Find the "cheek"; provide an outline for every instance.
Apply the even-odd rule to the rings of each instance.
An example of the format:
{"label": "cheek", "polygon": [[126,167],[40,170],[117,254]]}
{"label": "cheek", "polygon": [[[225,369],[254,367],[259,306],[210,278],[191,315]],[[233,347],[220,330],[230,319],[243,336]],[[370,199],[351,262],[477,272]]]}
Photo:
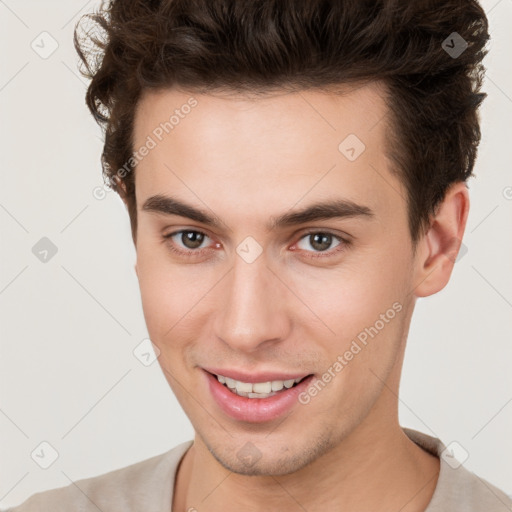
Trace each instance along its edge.
{"label": "cheek", "polygon": [[307,271],[293,277],[298,294],[323,323],[327,335],[330,327],[332,337],[344,340],[350,339],[359,332],[379,321],[380,315],[391,309],[389,316],[394,316],[393,304],[398,303],[402,304],[410,290],[409,265],[405,259],[392,257],[380,258],[378,254],[368,254],[363,257],[351,260],[337,269],[330,269],[325,272],[317,272]]}
{"label": "cheek", "polygon": [[168,260],[163,256],[161,247],[152,247],[139,242],[137,252],[137,258],[138,278],[144,315],[149,333],[153,342],[159,346],[169,331],[182,315],[181,311],[186,301],[186,283],[187,277],[183,271],[179,272],[176,267],[171,266]]}
{"label": "cheek", "polygon": [[148,331],[151,339],[162,351],[176,348],[181,344],[186,342],[190,324],[209,301],[209,294],[215,282],[214,275],[210,272],[205,272],[200,265],[183,265],[173,264],[163,247],[147,244],[145,247],[142,243],[138,246],[137,257],[138,278],[144,315]]}
{"label": "cheek", "polygon": [[352,404],[352,398],[344,395],[348,389],[357,396],[370,398],[380,386],[378,379],[369,372],[370,367],[377,375],[385,377],[397,359],[407,321],[407,305],[410,301],[410,263],[405,255],[384,255],[385,251],[371,250],[336,270],[316,275],[316,280],[307,275],[302,277],[300,288],[302,297],[306,297],[308,305],[323,322],[302,322],[303,328],[309,331],[306,337],[317,340],[322,347],[325,364],[323,370],[335,375],[333,389],[345,396],[344,401]]}

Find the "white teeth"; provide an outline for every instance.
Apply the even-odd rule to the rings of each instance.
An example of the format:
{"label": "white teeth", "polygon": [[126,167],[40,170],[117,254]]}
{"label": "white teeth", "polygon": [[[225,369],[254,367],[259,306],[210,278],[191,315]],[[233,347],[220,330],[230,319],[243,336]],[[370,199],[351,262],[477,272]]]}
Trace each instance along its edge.
{"label": "white teeth", "polygon": [[217,375],[217,379],[221,384],[225,384],[228,388],[238,395],[251,398],[266,398],[273,395],[277,392],[283,390],[283,388],[289,389],[302,380],[301,378],[285,380],[285,381],[280,380],[255,383],[247,383],[235,380],[231,378],[220,375]]}
{"label": "white teeth", "polygon": [[253,383],[252,386],[252,391],[255,393],[264,393],[269,394],[272,390],[272,383],[270,382],[266,382],[262,383]]}
{"label": "white teeth", "polygon": [[251,398],[266,398],[274,395],[276,393],[248,393],[248,397]]}
{"label": "white teeth", "polygon": [[272,391],[280,391],[282,388],[283,390],[284,385],[283,381],[272,381],[271,383],[271,387]]}
{"label": "white teeth", "polygon": [[240,381],[236,381],[236,389],[238,393],[242,392],[246,393],[256,391],[254,390],[253,389],[253,384],[249,383],[245,383]]}

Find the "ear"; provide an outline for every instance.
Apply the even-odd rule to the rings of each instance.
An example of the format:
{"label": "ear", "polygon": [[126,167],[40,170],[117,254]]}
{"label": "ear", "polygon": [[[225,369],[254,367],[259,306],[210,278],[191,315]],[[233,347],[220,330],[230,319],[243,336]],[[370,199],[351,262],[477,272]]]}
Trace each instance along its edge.
{"label": "ear", "polygon": [[415,282],[419,283],[414,292],[417,297],[424,297],[437,293],[445,287],[449,280],[460,249],[469,211],[469,194],[465,182],[457,182],[448,189],[445,196],[436,213],[427,232],[418,243],[415,268]]}

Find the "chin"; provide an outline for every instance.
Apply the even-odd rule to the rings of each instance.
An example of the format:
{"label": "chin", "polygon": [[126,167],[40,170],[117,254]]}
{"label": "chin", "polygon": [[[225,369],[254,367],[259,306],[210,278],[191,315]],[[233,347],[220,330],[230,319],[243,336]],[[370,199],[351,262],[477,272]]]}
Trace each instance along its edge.
{"label": "chin", "polygon": [[277,448],[265,439],[253,442],[249,440],[233,453],[232,446],[212,448],[209,443],[205,443],[213,457],[227,470],[240,475],[251,476],[282,476],[298,472],[332,449],[334,441],[330,436],[319,437],[315,439],[304,439],[303,433],[298,433],[301,437],[299,443],[292,447],[281,444]]}

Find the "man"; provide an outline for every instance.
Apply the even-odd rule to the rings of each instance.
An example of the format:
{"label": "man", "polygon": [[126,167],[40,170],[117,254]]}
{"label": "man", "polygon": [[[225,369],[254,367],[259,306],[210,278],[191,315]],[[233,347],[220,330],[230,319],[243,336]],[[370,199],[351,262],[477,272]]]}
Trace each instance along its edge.
{"label": "man", "polygon": [[474,1],[353,1],[113,0],[91,19],[102,28],[99,60],[86,39],[76,36],[76,45],[92,79],[86,103],[105,130],[104,174],[127,206],[137,255],[136,267],[146,324],[164,374],[195,430],[195,438],[149,460],[35,495],[13,511],[51,510],[164,511],[306,510],[383,511],[504,511],[512,508],[508,495],[460,465],[447,463],[441,440],[398,425],[399,382],[409,326],[416,299],[437,293],[448,283],[465,229],[469,208],[466,180],[471,176],[480,137],[477,109],[484,96],[480,91],[488,23],[480,6]]}

